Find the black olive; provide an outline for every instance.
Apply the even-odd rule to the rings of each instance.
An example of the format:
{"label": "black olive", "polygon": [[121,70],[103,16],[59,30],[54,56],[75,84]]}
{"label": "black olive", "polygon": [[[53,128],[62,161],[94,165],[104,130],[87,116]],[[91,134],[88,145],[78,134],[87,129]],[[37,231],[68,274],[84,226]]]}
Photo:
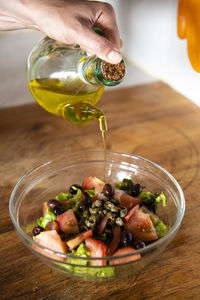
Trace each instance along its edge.
{"label": "black olive", "polygon": [[49,201],[48,199],[47,205],[52,211],[54,207],[62,204],[57,200],[55,199],[50,199]]}
{"label": "black olive", "polygon": [[79,203],[78,207],[80,211],[84,211],[83,210],[88,208],[89,206],[90,208],[91,202],[92,202],[90,197],[89,196],[84,198],[79,202]]}
{"label": "black olive", "polygon": [[82,190],[82,187],[78,184],[74,184],[70,186],[69,191],[71,194],[76,194],[77,192],[77,190],[72,187],[74,187],[78,189]]}
{"label": "black olive", "polygon": [[122,247],[126,247],[131,245],[133,239],[132,235],[129,231],[123,230],[121,233],[120,242],[120,246]]}
{"label": "black olive", "polygon": [[136,197],[142,192],[142,186],[139,184],[134,184],[131,190],[131,196]]}
{"label": "black olive", "polygon": [[144,242],[139,240],[136,240],[132,242],[132,246],[135,247],[133,248],[137,250],[145,247],[145,243]]}
{"label": "black olive", "polygon": [[54,215],[57,216],[65,212],[65,210],[59,205],[58,205],[54,207],[53,210]]}
{"label": "black olive", "polygon": [[32,232],[33,236],[37,236],[38,235],[43,231],[44,231],[44,227],[43,229],[41,226],[37,226],[33,228]]}
{"label": "black olive", "polygon": [[108,184],[105,184],[103,188],[103,192],[106,197],[111,198],[113,197],[115,191],[113,186],[112,185],[107,183]]}

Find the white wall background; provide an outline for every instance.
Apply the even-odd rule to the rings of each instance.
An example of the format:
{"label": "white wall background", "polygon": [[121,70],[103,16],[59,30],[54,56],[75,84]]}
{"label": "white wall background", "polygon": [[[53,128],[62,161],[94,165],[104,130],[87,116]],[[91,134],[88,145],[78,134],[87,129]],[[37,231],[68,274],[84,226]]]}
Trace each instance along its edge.
{"label": "white wall background", "polygon": [[116,13],[121,35],[124,42],[124,51],[131,61],[148,73],[165,82],[200,106],[200,73],[195,72],[191,66],[187,54],[187,46],[185,40],[180,40],[177,35],[177,26],[176,22],[177,16],[177,6],[178,0],[110,0],[109,2],[114,6]]}

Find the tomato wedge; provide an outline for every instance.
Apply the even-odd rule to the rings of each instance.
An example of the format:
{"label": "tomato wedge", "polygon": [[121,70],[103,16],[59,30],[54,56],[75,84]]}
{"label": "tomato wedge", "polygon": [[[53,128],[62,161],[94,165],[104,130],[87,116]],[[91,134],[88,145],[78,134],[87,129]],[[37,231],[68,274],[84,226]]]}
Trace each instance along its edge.
{"label": "tomato wedge", "polygon": [[115,265],[129,262],[140,259],[141,257],[141,255],[139,254],[135,254],[134,256],[135,249],[129,246],[125,247],[124,247],[116,251],[113,255],[113,257],[116,256],[124,255],[126,254],[133,253],[133,255],[127,257],[117,258],[113,260],[110,261],[110,265]]}
{"label": "tomato wedge", "polygon": [[61,231],[65,233],[72,234],[80,233],[79,232],[79,228],[77,219],[72,209],[70,209],[61,214],[56,217],[56,220],[58,224]]}
{"label": "tomato wedge", "polygon": [[105,184],[104,182],[99,179],[100,178],[90,176],[90,177],[85,178],[85,180],[83,182],[82,186],[83,190],[89,190],[93,188],[95,188],[95,195],[102,191]]}
{"label": "tomato wedge", "polygon": [[135,239],[143,241],[152,241],[158,239],[158,235],[157,234],[154,226],[150,218],[149,214],[145,213],[140,209],[136,209],[131,217],[125,224],[125,229],[128,231],[130,231]]}
{"label": "tomato wedge", "polygon": [[[40,233],[40,234],[36,236],[35,240],[38,244],[55,251],[58,252],[60,252],[64,254],[68,252],[68,249],[65,243],[61,240],[60,236],[57,232],[56,230],[52,230],[48,231],[44,231]],[[44,255],[60,261],[65,261],[65,258],[60,257],[54,254],[49,253],[38,247],[34,245],[33,248],[34,248],[39,252]]]}
{"label": "tomato wedge", "polygon": [[[86,247],[90,252],[90,257],[95,257],[99,258],[101,257],[105,257],[107,252],[107,245],[102,242],[91,238],[87,238],[86,240],[85,238],[85,243]],[[90,261],[90,265],[93,266],[102,266],[106,265],[106,261],[104,260],[92,260],[94,261]]]}
{"label": "tomato wedge", "polygon": [[137,205],[135,206],[129,210],[127,214],[124,218],[123,220],[126,222],[134,215],[135,211],[135,210],[139,209],[139,205]]}
{"label": "tomato wedge", "polygon": [[140,198],[136,198],[129,195],[124,191],[119,189],[115,189],[115,193],[113,197],[114,198],[119,200],[120,202],[120,206],[125,206],[128,210],[137,205],[140,205],[142,201]]}

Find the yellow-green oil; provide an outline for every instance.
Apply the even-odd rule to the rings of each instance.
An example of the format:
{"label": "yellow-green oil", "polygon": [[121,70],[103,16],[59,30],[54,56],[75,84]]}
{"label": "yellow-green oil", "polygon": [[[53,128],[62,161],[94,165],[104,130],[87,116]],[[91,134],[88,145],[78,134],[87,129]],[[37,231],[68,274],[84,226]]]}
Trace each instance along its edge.
{"label": "yellow-green oil", "polygon": [[[58,79],[37,79],[30,81],[29,86],[31,92],[33,96],[36,100],[44,109],[53,114],[58,115],[64,118],[66,117],[64,111],[66,107],[73,106],[79,104],[86,104],[92,107],[96,104],[101,97],[105,86],[96,87],[96,91],[92,86],[92,90],[90,85],[85,85],[80,79],[62,82]],[[81,122],[81,119],[79,125],[84,125],[85,122]]]}
{"label": "yellow-green oil", "polygon": [[107,126],[106,119],[104,113],[100,110],[94,107],[94,106],[98,101],[101,97],[104,90],[104,86],[94,87],[89,85],[85,85],[80,79],[68,80],[63,82],[58,79],[37,79],[30,81],[29,88],[33,96],[38,103],[47,111],[51,113],[62,117],[77,125],[86,125],[96,118],[99,122],[100,130],[102,134],[103,139],[104,153],[104,178],[105,176],[106,152],[106,136]]}

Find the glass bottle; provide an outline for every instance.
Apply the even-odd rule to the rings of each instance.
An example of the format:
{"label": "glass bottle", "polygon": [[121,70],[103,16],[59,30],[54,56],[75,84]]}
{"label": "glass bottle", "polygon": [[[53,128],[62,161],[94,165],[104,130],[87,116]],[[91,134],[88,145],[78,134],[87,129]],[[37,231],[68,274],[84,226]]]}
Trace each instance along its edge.
{"label": "glass bottle", "polygon": [[[95,56],[90,56],[77,45],[68,45],[62,44],[46,36],[40,40],[32,50],[27,61],[27,80],[29,88],[33,96],[40,105],[46,110],[51,113],[62,117],[77,125],[83,125],[87,124],[94,119],[105,119],[102,111],[95,107],[95,105],[101,97],[105,86],[116,86],[122,81],[125,75],[125,64],[123,59],[119,64],[115,65],[110,64],[102,60]],[[106,127],[106,122],[100,122],[100,126]]]}

